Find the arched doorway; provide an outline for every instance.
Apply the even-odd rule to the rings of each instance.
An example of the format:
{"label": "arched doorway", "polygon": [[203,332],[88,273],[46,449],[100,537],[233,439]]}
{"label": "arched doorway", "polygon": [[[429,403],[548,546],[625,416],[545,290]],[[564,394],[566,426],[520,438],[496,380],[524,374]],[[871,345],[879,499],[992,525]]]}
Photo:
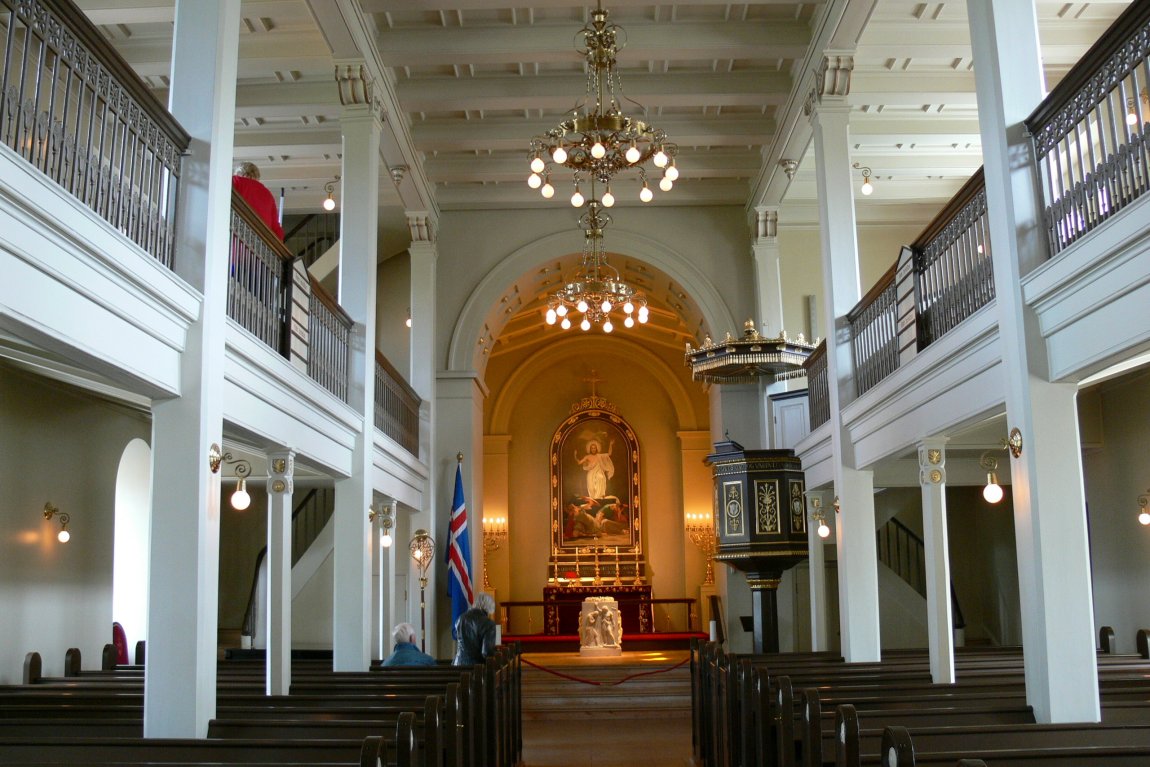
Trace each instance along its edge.
{"label": "arched doorway", "polygon": [[151,448],[143,439],[133,439],[124,449],[118,467],[116,478],[113,571],[113,620],[122,624],[130,646],[147,638],[147,618],[151,485]]}

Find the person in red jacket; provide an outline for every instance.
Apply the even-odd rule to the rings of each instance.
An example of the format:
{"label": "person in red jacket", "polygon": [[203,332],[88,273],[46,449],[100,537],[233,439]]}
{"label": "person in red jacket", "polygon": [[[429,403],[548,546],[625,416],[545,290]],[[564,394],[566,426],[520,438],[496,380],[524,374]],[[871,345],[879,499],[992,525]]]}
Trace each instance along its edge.
{"label": "person in red jacket", "polygon": [[257,166],[253,163],[245,161],[237,164],[233,172],[232,183],[234,188],[276,235],[280,240],[284,240],[284,232],[280,223],[276,202],[270,190],[260,182],[260,172]]}

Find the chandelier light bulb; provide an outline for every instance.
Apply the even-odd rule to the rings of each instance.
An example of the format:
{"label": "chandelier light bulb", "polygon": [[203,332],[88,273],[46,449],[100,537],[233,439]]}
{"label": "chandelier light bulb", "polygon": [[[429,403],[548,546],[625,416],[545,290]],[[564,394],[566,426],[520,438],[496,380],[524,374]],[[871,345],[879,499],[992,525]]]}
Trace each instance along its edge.
{"label": "chandelier light bulb", "polygon": [[628,315],[624,321],[624,325],[626,328],[630,328],[634,326],[635,322],[632,316]]}
{"label": "chandelier light bulb", "polygon": [[588,309],[588,305],[586,301],[580,298],[576,306],[577,311],[581,313],[586,313]]}
{"label": "chandelier light bulb", "polygon": [[1145,526],[1150,525],[1150,512],[1144,509],[1138,516],[1138,520],[1141,524]]}
{"label": "chandelier light bulb", "polygon": [[830,529],[827,525],[825,521],[820,520],[819,525],[817,529],[817,533],[819,537],[824,539],[828,537],[830,533]]}
{"label": "chandelier light bulb", "polygon": [[609,300],[604,300],[600,307],[602,312],[605,314],[609,313],[612,307],[612,305]]}
{"label": "chandelier light bulb", "polygon": [[591,325],[590,321],[585,317],[580,324],[581,330],[586,331],[590,330]]}
{"label": "chandelier light bulb", "polygon": [[554,188],[550,182],[549,179],[545,179],[544,183],[541,189],[541,193],[544,198],[549,199],[553,197],[555,193]]}
{"label": "chandelier light bulb", "polygon": [[678,180],[679,173],[673,159],[665,170],[664,177],[672,181]]}
{"label": "chandelier light bulb", "polygon": [[331,212],[336,206],[333,196],[330,192],[328,196],[323,202],[323,206],[324,210]]}
{"label": "chandelier light bulb", "polygon": [[604,333],[611,333],[613,330],[613,325],[608,318],[604,323],[602,328]]}
{"label": "chandelier light bulb", "polygon": [[634,310],[634,304],[629,300],[624,303],[623,307],[623,311],[627,314],[631,314]]}
{"label": "chandelier light bulb", "polygon": [[545,163],[537,153],[533,158],[530,164],[530,167],[534,174],[539,174],[543,172],[545,168]]}
{"label": "chandelier light bulb", "polygon": [[653,161],[656,166],[660,168],[667,166],[669,160],[668,155],[664,152],[662,147],[659,147],[656,153],[653,157]]}
{"label": "chandelier light bulb", "polygon": [[564,317],[561,323],[560,322],[560,327],[564,330],[570,329],[571,323],[568,318]]}
{"label": "chandelier light bulb", "polygon": [[1138,120],[1138,114],[1135,108],[1135,100],[1131,97],[1127,103],[1128,110],[1126,116],[1126,124],[1131,127],[1137,126]]}
{"label": "chandelier light bulb", "polygon": [[555,308],[548,308],[546,315],[546,322],[548,325],[552,325],[556,324],[557,320],[557,314]]}
{"label": "chandelier light bulb", "polygon": [[645,306],[641,306],[638,311],[638,319],[640,323],[646,323],[649,315],[649,309]]}
{"label": "chandelier light bulb", "polygon": [[585,198],[576,186],[576,190],[570,199],[572,206],[578,208],[583,206],[585,202]]}
{"label": "chandelier light bulb", "polygon": [[614,206],[615,202],[615,198],[608,188],[601,201],[604,207],[610,208]]}
{"label": "chandelier light bulb", "polygon": [[639,160],[641,156],[641,152],[633,141],[631,145],[627,150],[625,154],[625,159],[629,164],[633,164]]}
{"label": "chandelier light bulb", "polygon": [[529,187],[533,189],[539,189],[542,185],[542,180],[541,176],[536,173],[532,173],[529,177],[527,182]]}
{"label": "chandelier light bulb", "polygon": [[602,159],[606,154],[606,149],[600,141],[596,141],[591,148],[591,154],[594,159]]}
{"label": "chandelier light bulb", "polygon": [[659,181],[659,186],[662,191],[667,192],[671,191],[673,187],[673,181],[669,177],[665,176]]}
{"label": "chandelier light bulb", "polygon": [[560,304],[555,310],[558,317],[563,318],[568,314],[568,309],[566,305]]}
{"label": "chandelier light bulb", "polygon": [[653,193],[650,189],[645,180],[639,195],[640,200],[645,203],[650,202],[653,198]]}
{"label": "chandelier light bulb", "polygon": [[561,146],[557,146],[553,151],[552,158],[556,163],[561,164],[565,163],[568,157],[566,150]]}

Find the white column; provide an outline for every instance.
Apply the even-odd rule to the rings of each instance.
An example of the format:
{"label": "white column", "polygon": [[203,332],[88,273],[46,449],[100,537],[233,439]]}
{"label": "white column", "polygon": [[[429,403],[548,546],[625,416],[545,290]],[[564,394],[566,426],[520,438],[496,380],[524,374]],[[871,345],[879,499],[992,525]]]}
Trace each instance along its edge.
{"label": "white column", "polygon": [[349,404],[361,418],[362,427],[355,443],[350,476],[335,483],[334,536],[334,566],[333,657],[335,671],[365,671],[371,663],[371,538],[367,514],[371,503],[374,438],[374,400],[378,197],[381,118],[376,104],[372,103],[368,86],[367,104],[345,104],[341,119],[343,142],[342,182],[344,193],[341,215],[339,303],[353,320],[349,373]]}
{"label": "white column", "polygon": [[921,440],[918,446],[919,480],[921,486],[927,599],[928,642],[932,679],[935,683],[946,684],[955,683],[955,673],[952,604],[950,594],[950,578],[947,529],[945,444],[949,441],[945,437]]}
{"label": "white column", "polygon": [[781,283],[780,250],[778,236],[778,208],[773,206],[756,206],[755,238],[752,246],[755,270],[756,298],[756,318],[760,331],[769,337],[778,337],[784,329],[783,297]]}
{"label": "white column", "polygon": [[267,491],[268,495],[267,554],[267,601],[268,609],[266,646],[266,695],[287,695],[290,689],[291,674],[292,528],[291,520],[294,485],[294,450],[268,452],[268,470]]}
{"label": "white column", "polygon": [[833,533],[836,523],[831,494],[826,491],[814,490],[804,492],[807,501],[808,519],[809,577],[809,591],[811,631],[811,651],[824,651],[829,649],[827,617],[827,606],[825,560],[825,541],[817,533],[818,524],[808,517],[817,509],[821,511],[824,520]]}
{"label": "white column", "polygon": [[824,288],[829,400],[835,488],[841,509],[836,526],[841,639],[844,658],[851,662],[878,661],[881,654],[872,472],[856,469],[852,443],[841,422],[842,408],[856,397],[849,334],[846,316],[861,297],[850,152],[848,92],[853,61],[851,55],[827,52],[820,68],[816,88],[807,104],[812,117],[816,157]]}
{"label": "white column", "polygon": [[[448,371],[439,374],[437,382],[437,414],[435,438],[439,454],[432,465],[433,484],[440,500],[430,512],[433,533],[437,546],[435,567],[429,569],[428,652],[439,657],[448,657],[454,652],[451,636],[451,603],[445,596],[447,571],[443,551],[448,542],[450,510],[458,452],[463,452],[462,478],[467,506],[471,549],[472,581],[478,589],[482,582],[482,556],[481,523],[483,512],[483,430],[482,425],[483,403],[488,392],[479,376],[473,371],[460,372]],[[414,566],[409,581],[414,594],[418,595],[418,578]]]}
{"label": "white column", "polygon": [[1024,446],[1011,466],[1027,698],[1040,722],[1100,721],[1087,525],[1074,384],[1049,383],[1044,348],[1033,312],[1022,299],[1021,272],[1046,258],[1040,187],[1023,121],[1044,96],[1034,4],[1009,0],[967,0],[976,70],[977,97],[984,157],[989,229],[992,246],[999,335],[1006,385],[1005,398],[1009,426],[1018,429]]}
{"label": "white column", "polygon": [[176,5],[169,109],[193,138],[181,173],[175,261],[176,272],[205,295],[201,315],[190,328],[180,363],[181,397],[155,402],[152,412],[153,479],[148,604],[149,631],[144,703],[145,737],[205,737],[216,706],[220,478],[208,465],[209,446],[221,443],[227,282],[231,191],[230,187],[240,0],[179,1]]}
{"label": "white column", "polygon": [[[379,640],[379,658],[386,658],[392,649],[391,633],[396,623],[403,622],[394,615],[396,600],[396,576],[395,560],[397,549],[397,539],[396,522],[397,502],[393,499],[378,502],[376,508],[381,511],[377,519],[373,547],[377,550],[379,581],[378,624]],[[387,531],[392,539],[389,546],[383,547],[380,538],[384,531],[385,521],[387,521]]]}

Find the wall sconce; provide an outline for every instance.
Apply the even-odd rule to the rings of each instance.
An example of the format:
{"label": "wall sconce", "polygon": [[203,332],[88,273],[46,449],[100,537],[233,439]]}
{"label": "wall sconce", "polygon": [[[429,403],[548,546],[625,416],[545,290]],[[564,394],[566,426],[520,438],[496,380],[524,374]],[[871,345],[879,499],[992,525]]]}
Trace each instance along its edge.
{"label": "wall sconce", "polygon": [[821,499],[817,497],[812,497],[809,502],[813,509],[811,516],[811,520],[818,523],[816,532],[819,537],[825,539],[830,536],[830,529],[826,521],[825,512],[822,507]]}
{"label": "wall sconce", "polygon": [[58,508],[49,502],[45,502],[42,513],[45,520],[51,520],[53,516],[57,516],[62,527],[57,535],[58,542],[67,543],[70,539],[70,534],[66,527],[70,521],[70,515],[65,512],[60,512]]}
{"label": "wall sconce", "polygon": [[322,204],[324,210],[330,212],[334,210],[336,206],[336,203],[334,199],[334,185],[339,182],[340,176],[336,175],[333,180],[326,183],[323,190],[327,193],[327,195]]}
{"label": "wall sconce", "polygon": [[393,538],[390,531],[394,524],[394,519],[396,507],[396,502],[395,500],[382,504],[379,509],[375,508],[374,504],[369,507],[368,516],[369,522],[374,522],[377,517],[379,517],[381,528],[380,544],[382,548],[390,548],[393,543]]}
{"label": "wall sconce", "polygon": [[483,574],[483,587],[485,592],[493,592],[489,582],[488,571],[488,554],[498,550],[508,538],[507,517],[484,517],[482,521],[484,557]]}
{"label": "wall sconce", "polygon": [[995,504],[999,503],[1004,496],[1004,492],[1002,488],[999,484],[996,472],[998,467],[998,458],[992,453],[987,451],[980,456],[979,463],[980,467],[987,472],[987,483],[982,492],[984,498],[988,503]]}
{"label": "wall sconce", "polygon": [[860,192],[865,196],[871,195],[874,191],[874,187],[870,180],[872,173],[872,169],[867,166],[863,166],[858,162],[854,162],[852,167],[861,171],[863,178],[863,183],[860,188]]}
{"label": "wall sconce", "polygon": [[425,591],[428,580],[426,574],[429,567],[435,556],[435,541],[426,530],[418,529],[411,540],[409,546],[410,553],[419,571],[420,590],[421,640],[421,649],[426,652],[426,610]]}
{"label": "wall sconce", "polygon": [[1150,511],[1148,511],[1148,505],[1150,505],[1150,489],[1148,489],[1145,494],[1140,495],[1137,500],[1140,510],[1138,517],[1138,521],[1144,526],[1150,525]]}
{"label": "wall sconce", "polygon": [[230,502],[233,508],[238,511],[244,511],[250,506],[251,498],[246,489],[246,479],[250,476],[252,468],[250,462],[245,459],[234,457],[232,453],[228,452],[219,457],[219,462],[230,465],[234,465],[234,476],[238,478],[237,486],[230,498]]}
{"label": "wall sconce", "polygon": [[685,516],[685,529],[690,539],[701,551],[705,558],[706,567],[704,585],[714,585],[714,556],[717,552],[719,543],[711,514],[705,513],[694,513],[688,512]]}

